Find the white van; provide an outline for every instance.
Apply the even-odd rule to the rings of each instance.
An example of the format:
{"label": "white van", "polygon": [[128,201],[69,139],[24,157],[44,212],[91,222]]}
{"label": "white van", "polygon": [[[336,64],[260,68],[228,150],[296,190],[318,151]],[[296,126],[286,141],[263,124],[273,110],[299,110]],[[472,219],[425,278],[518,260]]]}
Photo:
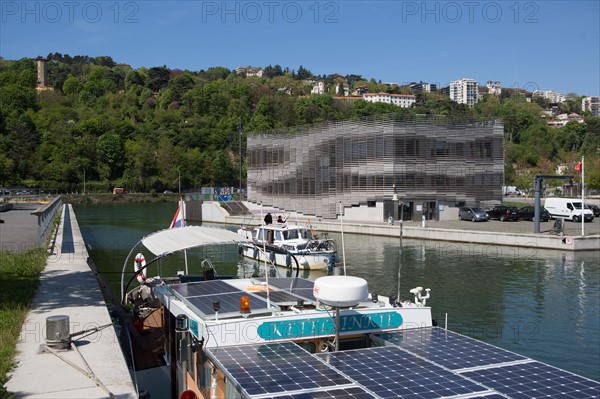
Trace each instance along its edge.
{"label": "white van", "polygon": [[521,196],[524,194],[515,186],[503,186],[503,195],[506,196]]}
{"label": "white van", "polygon": [[[565,218],[577,222],[581,222],[582,208],[582,202],[580,199],[568,198],[546,198],[544,206],[554,218]],[[594,217],[593,212],[589,209],[585,209],[584,212],[585,221],[592,221]]]}

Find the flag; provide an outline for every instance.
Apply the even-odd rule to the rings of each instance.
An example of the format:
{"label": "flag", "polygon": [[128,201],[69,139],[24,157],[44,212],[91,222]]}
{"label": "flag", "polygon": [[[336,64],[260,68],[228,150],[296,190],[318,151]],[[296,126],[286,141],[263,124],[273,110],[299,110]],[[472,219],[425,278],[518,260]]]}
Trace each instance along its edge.
{"label": "flag", "polygon": [[575,170],[579,172],[583,171],[582,170],[582,167],[583,163],[581,162],[580,162],[575,166]]}
{"label": "flag", "polygon": [[182,227],[184,226],[184,222],[185,204],[182,200],[181,202],[180,200],[178,208],[171,223],[169,228],[175,228]]}

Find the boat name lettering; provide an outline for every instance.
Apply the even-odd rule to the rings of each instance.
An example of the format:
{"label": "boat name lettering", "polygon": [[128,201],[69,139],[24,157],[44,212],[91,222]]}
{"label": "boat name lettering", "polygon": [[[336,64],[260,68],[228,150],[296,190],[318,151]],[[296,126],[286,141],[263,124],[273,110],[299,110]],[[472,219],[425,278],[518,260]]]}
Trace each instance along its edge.
{"label": "boat name lettering", "polygon": [[[301,319],[286,321],[265,322],[258,326],[257,332],[260,337],[264,339],[281,339],[305,337],[324,335],[330,335],[335,333],[335,323],[333,318],[329,317],[318,317],[320,318]],[[396,312],[379,312],[381,313],[364,314],[342,315],[340,319],[340,332],[354,332],[364,330],[372,330],[394,328],[399,327],[402,323],[402,316]]]}

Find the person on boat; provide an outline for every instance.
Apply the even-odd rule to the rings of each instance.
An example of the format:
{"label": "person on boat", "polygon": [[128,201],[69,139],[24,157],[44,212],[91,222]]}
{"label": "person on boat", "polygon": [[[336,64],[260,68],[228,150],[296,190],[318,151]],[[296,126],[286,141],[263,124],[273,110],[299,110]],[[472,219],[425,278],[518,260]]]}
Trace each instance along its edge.
{"label": "person on boat", "polygon": [[277,223],[285,223],[285,221],[283,220],[281,215],[279,215],[277,219]]}
{"label": "person on boat", "polygon": [[265,216],[264,221],[266,225],[268,225],[273,223],[272,215],[269,213]]}

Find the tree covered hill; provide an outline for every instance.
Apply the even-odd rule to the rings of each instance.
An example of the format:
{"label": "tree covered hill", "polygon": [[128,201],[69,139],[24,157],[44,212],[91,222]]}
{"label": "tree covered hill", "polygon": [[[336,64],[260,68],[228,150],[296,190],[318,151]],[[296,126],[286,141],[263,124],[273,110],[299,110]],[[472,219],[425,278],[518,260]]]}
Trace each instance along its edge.
{"label": "tree covered hill", "polygon": [[[506,144],[506,182],[527,185],[534,173],[553,174],[557,163],[572,165],[583,154],[589,157],[590,185],[600,189],[600,118],[587,116],[585,124],[571,122],[561,129],[549,128],[542,117],[544,101],[529,103],[521,93],[504,90],[501,97],[487,96],[472,109],[452,101],[447,96],[427,93],[418,94],[416,107],[404,109],[388,104],[376,104],[334,96],[336,85],[367,86],[370,92],[409,93],[409,87],[387,85],[358,75],[339,75],[315,76],[302,65],[295,71],[278,65],[265,67],[263,77],[246,77],[221,66],[199,71],[185,71],[160,67],[134,69],[127,65],[117,64],[109,57],[68,56],[56,53],[48,55],[48,84],[53,90],[36,91],[37,76],[35,60],[0,60],[0,186],[35,186],[58,191],[81,191],[85,172],[88,191],[108,191],[116,185],[135,191],[175,189],[180,175],[183,188],[217,185],[237,185],[239,174],[240,133],[243,151],[246,132],[352,118],[384,113],[460,115],[504,119]],[[582,99],[573,95],[562,107],[565,112],[580,111]],[[311,95],[312,79],[326,82],[326,95]]]}

